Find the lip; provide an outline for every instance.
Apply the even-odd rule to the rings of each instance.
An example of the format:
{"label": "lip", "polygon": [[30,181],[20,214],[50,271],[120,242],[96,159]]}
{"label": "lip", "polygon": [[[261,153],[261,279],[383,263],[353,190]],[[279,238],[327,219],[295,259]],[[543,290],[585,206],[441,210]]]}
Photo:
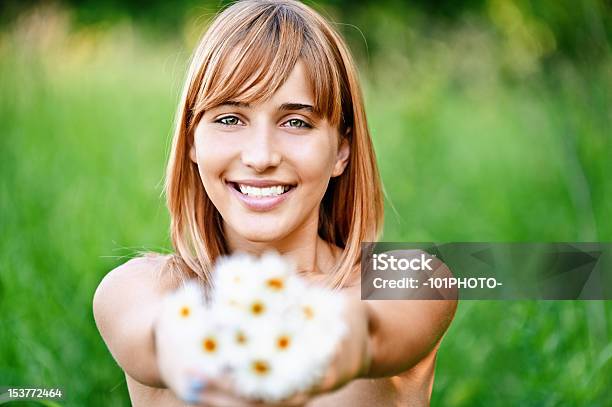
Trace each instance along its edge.
{"label": "lip", "polygon": [[237,181],[233,182],[226,182],[226,186],[235,197],[248,209],[259,212],[269,211],[277,207],[291,195],[295,189],[293,186],[289,191],[277,196],[263,197],[255,197],[244,195],[233,187],[232,183],[240,183],[246,185],[261,187],[276,185],[289,185],[291,184],[282,183],[275,181],[257,181],[261,184],[254,184],[241,181]]}

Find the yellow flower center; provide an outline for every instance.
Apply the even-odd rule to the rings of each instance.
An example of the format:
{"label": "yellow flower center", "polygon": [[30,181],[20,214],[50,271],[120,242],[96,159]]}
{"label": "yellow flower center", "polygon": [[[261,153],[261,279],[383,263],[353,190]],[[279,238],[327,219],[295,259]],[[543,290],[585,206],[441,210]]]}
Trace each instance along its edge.
{"label": "yellow flower center", "polygon": [[310,320],[314,318],[314,310],[309,306],[304,306],[303,309],[304,314],[306,318]]}
{"label": "yellow flower center", "polygon": [[204,338],[202,342],[202,346],[205,352],[209,353],[213,353],[216,351],[217,347],[217,343],[215,339],[210,337],[206,337],[208,338]]}
{"label": "yellow flower center", "polygon": [[279,278],[272,278],[268,280],[267,281],[267,286],[271,289],[275,291],[279,291],[283,289],[284,287],[284,283],[283,279]]}
{"label": "yellow flower center", "polygon": [[264,313],[265,311],[265,306],[262,302],[258,301],[256,301],[252,303],[251,308],[251,312],[255,315],[260,315]]}
{"label": "yellow flower center", "polygon": [[291,338],[285,334],[277,339],[277,346],[280,350],[284,350],[288,348],[291,342]]}
{"label": "yellow flower center", "polygon": [[243,332],[239,331],[236,335],[236,339],[235,337],[237,343],[242,345],[246,343],[247,342],[247,338],[245,334]]}
{"label": "yellow flower center", "polygon": [[187,317],[189,316],[191,312],[189,307],[187,306],[182,306],[180,310],[180,315],[183,317]]}
{"label": "yellow flower center", "polygon": [[269,365],[266,361],[262,360],[255,360],[254,362],[253,360],[251,367],[254,373],[262,376],[268,374],[270,370],[270,366]]}

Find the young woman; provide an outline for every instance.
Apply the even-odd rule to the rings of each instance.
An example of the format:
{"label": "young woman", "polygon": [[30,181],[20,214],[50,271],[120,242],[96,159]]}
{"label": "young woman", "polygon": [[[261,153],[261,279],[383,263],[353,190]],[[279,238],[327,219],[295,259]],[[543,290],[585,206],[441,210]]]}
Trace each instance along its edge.
{"label": "young woman", "polygon": [[[109,273],[99,285],[94,300],[94,313],[99,330],[114,358],[125,372],[131,399],[135,406],[183,406],[181,398],[205,405],[256,405],[255,401],[237,397],[229,382],[208,380],[185,370],[166,352],[158,352],[155,345],[169,334],[155,324],[162,296],[190,278],[197,278],[206,288],[210,285],[213,261],[221,255],[241,251],[259,254],[272,248],[294,260],[302,276],[345,292],[350,304],[345,316],[349,331],[323,381],[308,393],[297,395],[284,404],[320,406],[428,405],[433,382],[434,362],[439,343],[454,314],[456,301],[361,301],[359,287],[360,242],[377,240],[382,224],[383,207],[380,181],[366,119],[355,66],[344,41],[324,18],[307,6],[291,0],[246,0],[233,4],[218,15],[199,44],[192,61],[179,110],[168,170],[166,189],[175,254],[171,256],[150,256],[132,260]],[[178,376],[193,382],[191,394],[176,394]]]}

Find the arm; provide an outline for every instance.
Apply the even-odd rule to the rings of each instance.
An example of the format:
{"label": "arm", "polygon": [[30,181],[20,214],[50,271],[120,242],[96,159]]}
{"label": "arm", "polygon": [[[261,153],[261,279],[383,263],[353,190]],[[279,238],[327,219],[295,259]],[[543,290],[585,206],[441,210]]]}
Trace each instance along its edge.
{"label": "arm", "polygon": [[368,309],[370,324],[371,359],[370,366],[365,377],[373,377],[393,376],[411,368],[427,356],[440,340],[452,320],[457,304],[456,300],[413,300],[397,301],[368,301]]}
{"label": "arm", "polygon": [[[392,300],[366,301],[369,330],[370,350],[370,365],[365,377],[379,377],[396,375],[413,367],[431,352],[439,342],[451,323],[457,307],[457,292],[454,288],[442,292],[444,300]],[[435,258],[432,264],[434,270],[432,274],[441,277],[451,277],[452,273],[444,263]]]}
{"label": "arm", "polygon": [[154,387],[164,387],[157,364],[153,332],[154,320],[159,312],[162,296],[165,288],[156,277],[163,263],[162,258],[139,258],[131,260],[108,273],[98,286],[93,299],[93,309],[95,321],[102,337],[113,357],[126,374],[143,384]]}

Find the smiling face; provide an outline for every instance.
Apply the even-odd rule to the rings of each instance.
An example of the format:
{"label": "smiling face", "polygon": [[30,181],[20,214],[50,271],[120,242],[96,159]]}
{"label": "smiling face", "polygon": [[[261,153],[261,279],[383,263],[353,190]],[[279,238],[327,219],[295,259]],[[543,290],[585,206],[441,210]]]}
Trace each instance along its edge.
{"label": "smiling face", "polygon": [[315,112],[312,90],[306,77],[303,64],[298,61],[285,83],[268,100],[252,105],[230,101],[205,111],[195,130],[193,147],[189,157],[197,164],[205,191],[221,215],[228,238],[241,239],[253,242],[278,243],[287,238],[299,238],[300,233],[318,228],[319,207],[331,177],[341,175],[348,161],[349,147],[346,140],[340,141],[338,129]]}

